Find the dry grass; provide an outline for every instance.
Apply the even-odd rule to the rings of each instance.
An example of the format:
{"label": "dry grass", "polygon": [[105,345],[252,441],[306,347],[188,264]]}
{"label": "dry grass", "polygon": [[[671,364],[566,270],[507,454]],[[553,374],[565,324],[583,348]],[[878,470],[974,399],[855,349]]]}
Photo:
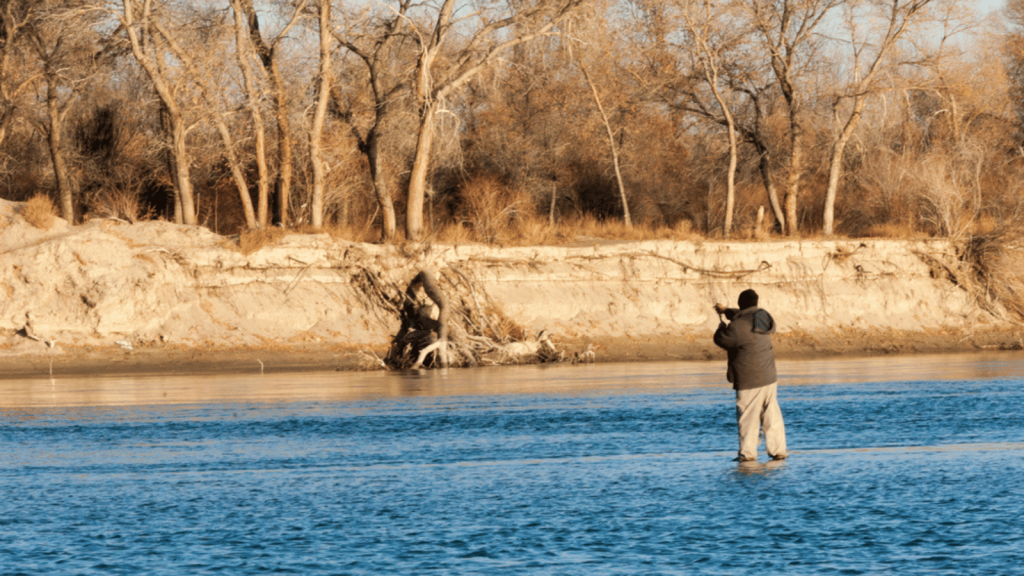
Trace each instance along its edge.
{"label": "dry grass", "polygon": [[49,197],[43,194],[37,194],[27,201],[23,207],[21,213],[22,217],[30,224],[37,228],[44,230],[50,230],[55,223],[57,215],[55,207]]}
{"label": "dry grass", "polygon": [[484,312],[488,320],[484,335],[498,342],[523,341],[526,339],[526,332],[524,328],[505,315],[504,311],[498,306],[491,304]]}
{"label": "dry grass", "polygon": [[245,255],[251,254],[269,245],[275,244],[287,234],[286,230],[276,227],[269,227],[244,231],[239,235],[238,247],[239,251]]}
{"label": "dry grass", "polygon": [[450,244],[464,244],[476,242],[477,239],[472,229],[459,223],[454,223],[440,228],[434,232],[433,236],[437,241]]}
{"label": "dry grass", "polygon": [[380,237],[380,230],[370,225],[360,227],[331,224],[318,228],[312,226],[308,224],[289,229],[289,233],[310,235],[315,234],[328,234],[332,239],[366,243],[373,243],[379,241]]}
{"label": "dry grass", "polygon": [[884,223],[874,224],[868,227],[866,231],[865,237],[874,238],[903,239],[910,239],[920,237],[921,234],[917,231],[913,225],[894,222],[886,222]]}
{"label": "dry grass", "polygon": [[[531,211],[517,211],[510,207],[519,200],[514,200],[503,209],[504,215],[500,218],[471,217],[467,211],[461,211],[462,216],[437,226],[429,234],[431,241],[447,244],[464,244],[475,243],[505,246],[555,246],[585,243],[597,240],[630,242],[654,240],[667,240],[701,242],[711,240],[722,240],[721,236],[708,236],[695,229],[689,219],[681,219],[672,226],[654,226],[641,222],[627,228],[623,221],[615,218],[600,218],[587,214],[565,217],[552,226],[547,219]],[[286,229],[289,234],[327,234],[334,239],[354,242],[373,243],[380,241],[380,231],[374,225],[354,226],[341,226],[334,224],[317,228],[307,225]],[[885,222],[870,225],[863,233],[851,237],[910,240],[930,236],[911,223]],[[286,232],[278,227],[242,232],[238,247],[245,255],[279,240]],[[771,232],[772,223],[768,219],[759,230],[752,226],[736,230],[727,240],[761,242],[779,238]],[[476,204],[508,202],[513,196],[490,185],[480,185],[473,190],[480,195]],[[971,226],[972,237],[991,234],[1000,226],[994,217],[981,216]],[[798,239],[807,241],[844,239],[844,235],[823,236],[818,230],[805,230]],[[403,235],[400,222],[395,243],[401,243]]]}
{"label": "dry grass", "polygon": [[[929,235],[910,222],[892,222],[877,223],[870,225],[860,237],[910,240]],[[989,215],[981,215],[971,222],[968,229],[970,236],[975,238],[995,233],[1000,226],[996,218]]]}
{"label": "dry grass", "polygon": [[517,246],[557,246],[597,240],[626,241],[665,240],[677,240],[698,241],[704,238],[698,233],[694,232],[689,220],[681,220],[675,227],[661,226],[656,228],[642,223],[628,228],[621,220],[602,219],[589,215],[583,215],[564,219],[553,226],[547,220],[533,216],[520,218],[506,226],[500,235],[480,234],[477,228],[461,223],[455,223],[443,226],[433,234],[437,241],[455,244],[472,242],[490,244]]}
{"label": "dry grass", "polygon": [[974,236],[982,236],[996,233],[1000,227],[1000,223],[992,216],[988,214],[984,214],[975,219],[975,220],[972,224],[970,232]]}

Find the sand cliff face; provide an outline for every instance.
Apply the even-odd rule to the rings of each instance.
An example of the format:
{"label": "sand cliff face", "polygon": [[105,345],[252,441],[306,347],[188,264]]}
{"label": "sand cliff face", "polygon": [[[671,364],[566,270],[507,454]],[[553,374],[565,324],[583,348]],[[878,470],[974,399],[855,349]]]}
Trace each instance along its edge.
{"label": "sand cliff face", "polygon": [[950,248],[941,241],[850,240],[692,243],[664,241],[617,243],[599,241],[585,246],[508,248],[440,245],[397,248],[336,241],[325,235],[290,235],[247,256],[239,252],[234,243],[203,228],[156,222],[133,224],[106,219],[71,228],[61,221],[47,232],[24,223],[16,203],[0,201],[0,344],[8,354],[75,345],[196,348],[239,347],[294,347],[317,343],[381,349],[399,327],[394,305],[399,291],[421,268],[433,271],[456,306],[471,312],[465,321],[519,326],[527,337],[543,329],[566,341],[665,340],[692,341],[703,347],[719,321],[711,306],[717,302],[732,304],[740,291],[752,287],[760,293],[762,305],[773,313],[782,333],[821,342],[855,333],[943,333],[959,337],[1014,329],[1007,319],[977,307],[975,299],[933,270],[922,255],[946,253]]}

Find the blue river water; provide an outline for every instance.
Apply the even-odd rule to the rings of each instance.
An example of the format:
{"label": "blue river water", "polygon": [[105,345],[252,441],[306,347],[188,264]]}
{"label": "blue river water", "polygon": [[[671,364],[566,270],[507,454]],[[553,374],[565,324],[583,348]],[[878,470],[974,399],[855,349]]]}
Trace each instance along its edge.
{"label": "blue river water", "polygon": [[780,392],[791,456],[787,461],[750,463],[737,464],[733,393],[724,383],[721,362],[534,366],[411,373],[323,373],[0,380],[0,574],[587,574],[1009,574],[1024,571],[1024,354],[998,354],[780,362]]}

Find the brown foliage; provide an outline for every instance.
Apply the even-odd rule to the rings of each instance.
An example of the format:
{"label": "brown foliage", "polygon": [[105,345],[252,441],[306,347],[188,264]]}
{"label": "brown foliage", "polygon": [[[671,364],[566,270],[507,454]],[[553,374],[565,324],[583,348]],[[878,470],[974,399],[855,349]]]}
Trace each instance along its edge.
{"label": "brown foliage", "polygon": [[246,230],[240,234],[238,242],[238,249],[243,254],[248,255],[257,251],[266,246],[274,244],[283,238],[287,233],[284,229],[276,227],[263,228]]}
{"label": "brown foliage", "polygon": [[513,190],[492,177],[482,176],[466,182],[462,185],[459,194],[459,207],[455,215],[457,221],[471,228],[477,241],[489,243],[496,243],[506,238],[517,229],[522,222],[534,216],[534,207],[530,198],[521,190]]}
{"label": "brown foliage", "polygon": [[24,205],[21,211],[22,217],[30,224],[40,229],[45,230],[51,229],[55,222],[57,217],[55,206],[50,198],[43,194],[37,194],[28,200]]}
{"label": "brown foliage", "polygon": [[[511,244],[551,244],[598,240],[715,237],[724,222],[727,154],[723,129],[714,106],[701,112],[698,100],[710,103],[706,88],[692,84],[693,64],[655,41],[672,32],[640,13],[613,13],[602,3],[576,24],[574,37],[585,42],[570,49],[564,36],[547,36],[508,52],[444,101],[437,120],[425,218],[436,241]],[[1021,122],[1013,117],[1024,92],[1024,0],[1008,0],[1004,32],[979,29],[971,49],[921,68],[894,70],[888,90],[873,95],[846,153],[836,206],[836,231],[853,237],[975,236],[996,229],[1017,207],[1024,167],[1019,150]],[[130,59],[96,61],[96,74],[76,88],[76,107],[69,112],[65,138],[70,171],[76,182],[76,211],[132,221],[148,217],[150,208],[170,219],[173,205],[168,127],[153,102],[153,81]],[[325,189],[324,232],[345,240],[378,242],[381,217],[366,159],[369,131],[377,119],[382,155],[381,188],[391,196],[401,225],[419,121],[413,92],[399,88],[416,61],[408,52],[388,49],[380,52],[383,94],[374,100],[364,63],[352,58],[337,62],[338,79],[324,133]],[[731,85],[730,103],[741,126],[758,129],[759,141],[748,132],[740,146],[733,239],[765,239],[766,230],[754,230],[758,206],[766,208],[766,227],[773,223],[761,170],[784,195],[792,131],[787,103],[770,71],[767,52],[739,47],[727,55],[743,91]],[[199,221],[220,234],[239,234],[247,225],[222,141],[211,120],[219,109],[203,99],[195,82],[167,61],[187,134],[188,162]],[[814,81],[802,76],[804,156],[796,225],[812,235],[821,226],[828,148],[833,139],[832,93],[845,65],[823,50]],[[27,91],[1,108],[13,113],[0,128],[0,183],[6,199],[23,200],[44,189],[57,198],[46,137],[34,126],[46,118],[45,103]],[[164,21],[182,46],[204,46],[195,64],[233,102],[244,96],[233,78],[235,42],[221,27],[223,16],[184,2],[168,4]],[[282,59],[287,106],[297,128],[312,99],[308,79],[315,76],[315,58],[300,47]],[[585,59],[612,124],[635,231],[621,227],[622,209],[609,154],[608,137],[575,59]],[[291,222],[309,222],[310,166],[308,135],[295,128]],[[246,114],[225,115],[245,180],[256,182],[254,127]],[[10,66],[7,89],[44,71],[19,55]],[[375,17],[357,22],[367,51],[380,39]],[[289,20],[293,10],[284,2],[268,20]],[[26,55],[25,36],[11,37],[6,46]],[[441,49],[434,67],[448,69],[454,55]],[[273,135],[267,143],[271,159],[280,148]],[[281,166],[271,160],[269,178]],[[57,15],[63,3],[50,3]],[[708,5],[725,10],[730,3]]]}

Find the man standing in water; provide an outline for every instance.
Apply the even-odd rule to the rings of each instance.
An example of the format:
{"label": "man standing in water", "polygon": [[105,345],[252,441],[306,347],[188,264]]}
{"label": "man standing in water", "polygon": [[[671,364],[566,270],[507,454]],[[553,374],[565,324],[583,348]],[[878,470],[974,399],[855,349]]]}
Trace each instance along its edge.
{"label": "man standing in water", "polygon": [[756,461],[757,449],[760,442],[759,428],[764,434],[767,453],[774,460],[781,460],[787,457],[784,422],[777,400],[777,375],[771,338],[776,329],[775,321],[768,312],[758,307],[758,294],[750,288],[739,295],[738,310],[715,305],[716,311],[730,320],[729,324],[721,322],[714,336],[714,343],[728,352],[727,378],[736,392],[736,410],[739,433],[739,454],[736,461]]}

